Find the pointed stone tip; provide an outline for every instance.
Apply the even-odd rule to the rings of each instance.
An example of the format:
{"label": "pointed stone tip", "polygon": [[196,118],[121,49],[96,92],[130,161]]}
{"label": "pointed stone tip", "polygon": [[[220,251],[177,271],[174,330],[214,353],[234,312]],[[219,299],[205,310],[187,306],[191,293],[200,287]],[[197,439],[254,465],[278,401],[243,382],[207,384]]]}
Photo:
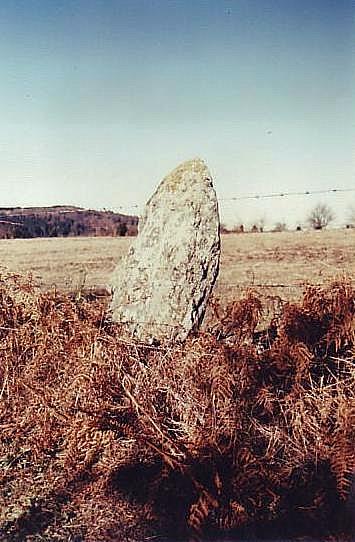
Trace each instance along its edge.
{"label": "pointed stone tip", "polygon": [[181,163],[179,167],[184,167],[188,168],[188,167],[197,165],[198,166],[203,166],[207,168],[207,164],[206,161],[199,157],[195,157]]}
{"label": "pointed stone tip", "polygon": [[178,173],[190,171],[195,171],[199,172],[201,176],[211,177],[211,175],[206,162],[199,157],[196,157],[185,161],[179,164],[170,174],[170,176],[174,176]]}
{"label": "pointed stone tip", "polygon": [[202,159],[197,157],[184,162],[179,165],[165,177],[160,185],[162,187],[169,192],[174,193],[181,184],[182,183],[187,183],[196,182],[196,180],[204,180],[211,184],[212,180],[211,174],[206,164]]}

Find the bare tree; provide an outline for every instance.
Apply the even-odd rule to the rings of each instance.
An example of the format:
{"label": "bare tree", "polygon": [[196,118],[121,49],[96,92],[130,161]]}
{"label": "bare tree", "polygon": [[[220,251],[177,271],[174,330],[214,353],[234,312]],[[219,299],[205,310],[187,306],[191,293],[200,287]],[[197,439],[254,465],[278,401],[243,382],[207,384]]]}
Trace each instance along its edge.
{"label": "bare tree", "polygon": [[314,230],[320,230],[326,228],[330,222],[334,220],[335,216],[331,208],[326,204],[322,203],[318,203],[310,212],[307,218],[307,221]]}

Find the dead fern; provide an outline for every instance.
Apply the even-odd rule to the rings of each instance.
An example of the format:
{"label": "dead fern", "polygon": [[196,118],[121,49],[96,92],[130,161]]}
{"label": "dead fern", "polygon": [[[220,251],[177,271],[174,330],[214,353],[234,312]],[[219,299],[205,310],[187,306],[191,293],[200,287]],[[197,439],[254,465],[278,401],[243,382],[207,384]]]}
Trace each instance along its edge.
{"label": "dead fern", "polygon": [[119,540],[140,541],[146,536],[171,535],[194,538],[225,532],[263,534],[276,523],[294,528],[294,534],[309,534],[305,526],[316,525],[322,536],[346,534],[346,527],[328,520],[348,497],[355,468],[354,436],[355,373],[354,354],[354,295],[349,279],[337,280],[327,288],[308,288],[301,303],[285,305],[271,329],[259,332],[262,315],[261,301],[251,292],[225,309],[217,306],[211,331],[194,336],[177,348],[148,348],[122,342],[118,327],[104,320],[105,307],[102,302],[67,296],[54,291],[41,293],[31,283],[16,276],[0,279],[0,527],[3,540]]}

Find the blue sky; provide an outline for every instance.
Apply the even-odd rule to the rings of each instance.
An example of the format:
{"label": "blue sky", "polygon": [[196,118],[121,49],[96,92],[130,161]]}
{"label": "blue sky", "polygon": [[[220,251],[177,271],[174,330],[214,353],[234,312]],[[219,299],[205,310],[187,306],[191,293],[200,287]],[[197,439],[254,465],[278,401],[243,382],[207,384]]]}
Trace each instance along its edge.
{"label": "blue sky", "polygon": [[[0,4],[0,55],[1,71],[0,100],[0,205],[45,205],[67,203],[96,208],[115,208],[145,201],[163,176],[180,162],[195,156],[204,157],[212,171],[219,198],[248,193],[354,187],[354,65],[355,8],[353,0],[126,0],[2,0]],[[310,207],[320,200],[332,204],[340,219],[355,197],[355,192],[346,195],[221,204],[222,218],[230,222],[246,222],[264,216],[270,220],[300,221]]]}

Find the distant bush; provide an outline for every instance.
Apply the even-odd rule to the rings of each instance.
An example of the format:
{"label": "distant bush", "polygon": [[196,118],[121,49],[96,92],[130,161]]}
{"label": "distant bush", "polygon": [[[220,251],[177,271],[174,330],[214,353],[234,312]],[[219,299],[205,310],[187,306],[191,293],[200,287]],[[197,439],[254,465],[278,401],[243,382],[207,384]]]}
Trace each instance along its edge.
{"label": "distant bush", "polygon": [[274,226],[274,227],[272,231],[275,232],[280,232],[287,231],[287,224],[284,222],[277,222]]}
{"label": "distant bush", "polygon": [[226,225],[222,224],[221,224],[220,228],[220,232],[221,234],[236,233],[244,233],[244,225],[242,224],[233,226],[229,228]]}
{"label": "distant bush", "polygon": [[225,224],[221,223],[220,226],[220,233],[222,234],[226,234],[231,233],[231,231]]}

